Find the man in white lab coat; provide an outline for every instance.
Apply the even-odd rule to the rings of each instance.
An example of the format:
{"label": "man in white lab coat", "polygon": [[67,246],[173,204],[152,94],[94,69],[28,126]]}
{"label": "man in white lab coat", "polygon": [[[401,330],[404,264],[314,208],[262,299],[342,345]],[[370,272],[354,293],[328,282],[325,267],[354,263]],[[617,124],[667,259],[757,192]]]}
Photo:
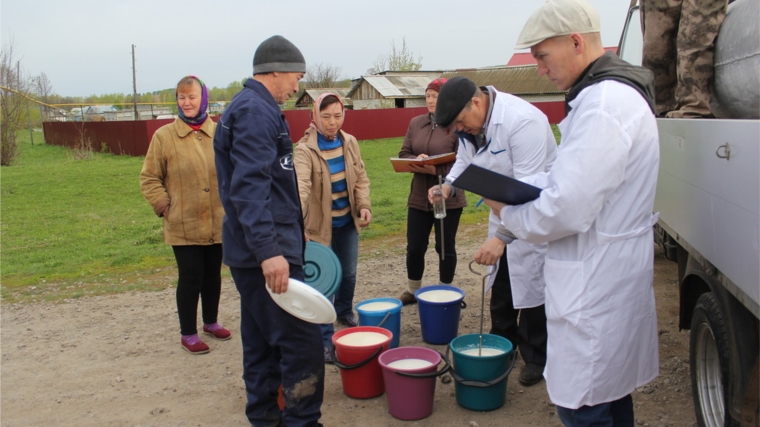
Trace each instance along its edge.
{"label": "man in white lab coat", "polygon": [[[443,191],[448,198],[456,191],[451,184],[469,164],[474,164],[510,177],[519,178],[548,170],[556,157],[556,141],[546,116],[533,105],[510,94],[500,92],[491,86],[478,88],[472,81],[464,77],[454,77],[441,87],[436,107],[435,122],[443,127],[455,126],[460,138],[456,162],[447,176]],[[546,244],[535,245],[524,242],[517,242],[506,249],[507,242],[511,240],[500,225],[496,216],[490,214],[488,238],[473,257],[481,265],[498,265],[497,272],[489,277],[491,289],[490,310],[492,324],[491,333],[507,338],[518,349],[525,363],[517,379],[524,385],[529,386],[541,382],[546,361],[546,348],[547,338],[542,273]],[[430,189],[428,197],[432,199],[432,192],[437,186]]]}
{"label": "man in white lab coat", "polygon": [[569,90],[566,100],[568,113],[560,125],[561,141],[557,159],[549,172],[526,177],[523,181],[544,189],[537,200],[523,205],[509,206],[486,200],[503,224],[520,241],[549,244],[544,266],[548,339],[548,358],[544,374],[550,399],[557,405],[559,417],[566,426],[634,426],[631,392],[658,376],[658,339],[653,284],[653,227],[657,216],[652,214],[659,161],[658,136],[654,113],[652,72],[626,63],[601,47],[599,13],[585,0],[549,0],[529,18],[518,39],[517,48],[529,48],[538,65],[538,74],[545,75],[561,90]]}

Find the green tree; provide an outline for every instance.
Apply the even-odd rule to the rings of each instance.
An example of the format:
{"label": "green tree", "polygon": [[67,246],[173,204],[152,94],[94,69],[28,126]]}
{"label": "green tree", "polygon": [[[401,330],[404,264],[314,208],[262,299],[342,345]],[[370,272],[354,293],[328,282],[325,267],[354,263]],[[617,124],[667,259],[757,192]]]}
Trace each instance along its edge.
{"label": "green tree", "polygon": [[234,81],[229,84],[226,89],[226,93],[225,100],[228,101],[232,99],[237,93],[241,91],[245,82],[248,78],[245,78],[239,81]]}

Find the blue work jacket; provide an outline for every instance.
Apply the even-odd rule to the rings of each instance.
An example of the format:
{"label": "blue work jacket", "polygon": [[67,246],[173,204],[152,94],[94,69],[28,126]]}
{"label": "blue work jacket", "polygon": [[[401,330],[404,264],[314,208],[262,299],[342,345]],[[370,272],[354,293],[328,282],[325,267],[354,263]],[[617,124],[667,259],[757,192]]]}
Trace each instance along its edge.
{"label": "blue work jacket", "polygon": [[291,264],[303,265],[304,240],[303,223],[293,161],[293,145],[286,120],[275,100],[263,84],[249,77],[241,91],[232,100],[220,119],[214,137],[214,149],[220,197],[225,211],[223,226],[223,241],[224,263],[230,267],[243,268],[256,268],[267,259],[281,255]]}

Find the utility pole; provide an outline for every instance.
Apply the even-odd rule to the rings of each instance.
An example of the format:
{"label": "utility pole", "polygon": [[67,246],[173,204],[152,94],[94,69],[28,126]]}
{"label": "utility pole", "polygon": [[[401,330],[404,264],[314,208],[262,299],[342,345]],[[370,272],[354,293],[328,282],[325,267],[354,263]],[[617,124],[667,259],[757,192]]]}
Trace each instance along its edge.
{"label": "utility pole", "polygon": [[133,98],[134,108],[135,120],[139,120],[137,105],[137,101],[136,80],[135,55],[135,45],[132,45],[132,58],[133,80]]}

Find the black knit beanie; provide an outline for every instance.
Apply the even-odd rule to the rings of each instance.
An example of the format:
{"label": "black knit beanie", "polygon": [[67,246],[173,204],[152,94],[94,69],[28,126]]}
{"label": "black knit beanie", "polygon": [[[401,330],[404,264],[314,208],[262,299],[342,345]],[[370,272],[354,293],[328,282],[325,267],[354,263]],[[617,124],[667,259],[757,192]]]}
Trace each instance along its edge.
{"label": "black knit beanie", "polygon": [[274,72],[306,72],[306,66],[304,57],[298,48],[288,40],[278,34],[267,39],[260,44],[256,50],[253,60],[253,75]]}
{"label": "black knit beanie", "polygon": [[446,127],[450,126],[451,124],[475,94],[477,88],[473,81],[465,77],[458,76],[450,79],[442,85],[438,96],[435,113],[435,121],[439,126]]}

